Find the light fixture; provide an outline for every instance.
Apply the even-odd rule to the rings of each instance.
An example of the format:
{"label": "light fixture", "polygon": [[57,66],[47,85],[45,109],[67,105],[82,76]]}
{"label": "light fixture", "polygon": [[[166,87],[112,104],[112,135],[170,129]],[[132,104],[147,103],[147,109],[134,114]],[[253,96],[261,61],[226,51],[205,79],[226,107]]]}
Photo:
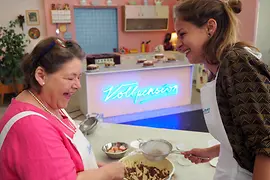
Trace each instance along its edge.
{"label": "light fixture", "polygon": [[176,32],[172,32],[174,33],[171,33],[171,40],[170,41],[174,47],[175,48],[176,48],[177,40],[177,36]]}

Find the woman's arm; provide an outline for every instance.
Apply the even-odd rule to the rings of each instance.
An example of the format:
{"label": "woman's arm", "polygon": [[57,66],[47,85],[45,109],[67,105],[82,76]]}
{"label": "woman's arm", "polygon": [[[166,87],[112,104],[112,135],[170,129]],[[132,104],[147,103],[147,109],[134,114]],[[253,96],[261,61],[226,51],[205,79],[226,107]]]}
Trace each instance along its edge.
{"label": "woman's arm", "polygon": [[[235,157],[239,160],[241,160],[241,166],[250,171],[254,170],[257,177],[263,175],[257,172],[263,171],[262,166],[267,166],[269,172],[269,165],[270,151],[270,138],[269,134],[270,130],[270,72],[267,66],[243,49],[235,48],[236,50],[230,52],[221,65],[218,79],[220,80],[220,86],[224,88],[219,90],[223,96],[219,101],[221,115],[223,113],[224,123],[228,129],[228,137],[234,138],[236,140],[231,144],[235,152]],[[264,176],[265,179],[270,179],[270,176],[265,173]]]}
{"label": "woman's arm", "polygon": [[[76,168],[70,155],[63,143],[58,131],[46,120],[40,117],[34,116],[29,116],[20,120],[20,122],[15,124],[10,131],[10,135],[6,139],[8,144],[12,144],[12,147],[8,145],[2,149],[8,152],[5,154],[7,161],[7,166],[15,171],[17,176],[21,179],[34,180],[38,179],[47,180],[88,180],[92,179],[97,180],[114,180],[123,179],[124,173],[124,166],[121,162],[107,164],[98,169],[85,171],[78,174],[76,172]],[[13,147],[20,147],[17,149]],[[16,163],[16,166],[12,165]]]}
{"label": "woman's arm", "polygon": [[270,178],[270,157],[263,155],[257,155],[256,157],[254,169],[253,176],[253,180],[269,180]]}
{"label": "woman's arm", "polygon": [[209,148],[209,150],[213,158],[216,157],[218,157],[220,152],[220,144],[213,146]]}
{"label": "woman's arm", "polygon": [[[200,163],[204,163],[208,162],[214,158],[219,156],[220,150],[220,145],[216,145],[208,148],[195,148],[189,151],[186,151],[182,153],[185,157],[186,158],[187,158],[192,162],[196,164]],[[206,159],[201,159],[204,158]]]}
{"label": "woman's arm", "polygon": [[99,169],[91,170],[84,171],[77,174],[77,179],[75,180],[88,180],[92,179],[97,180],[106,180],[111,179],[109,175],[106,173],[107,172],[103,170],[105,169],[100,168]]}
{"label": "woman's arm", "polygon": [[118,162],[114,162],[105,165],[98,169],[88,170],[77,174],[77,179],[75,180],[88,180],[92,179],[97,180],[122,180],[124,177],[124,166],[122,163]]}

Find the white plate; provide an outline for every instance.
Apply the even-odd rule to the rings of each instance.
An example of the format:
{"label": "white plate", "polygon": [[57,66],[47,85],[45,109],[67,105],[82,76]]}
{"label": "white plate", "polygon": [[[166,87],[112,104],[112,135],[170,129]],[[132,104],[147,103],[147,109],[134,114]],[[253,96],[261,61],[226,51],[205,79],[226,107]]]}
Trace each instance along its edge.
{"label": "white plate", "polygon": [[[176,160],[179,165],[184,166],[190,166],[194,164],[190,161],[191,160],[185,158],[184,155],[183,155],[179,153],[179,155],[176,155],[179,157],[175,157]],[[177,143],[176,148],[181,151],[187,151],[191,149],[189,148],[183,144],[178,144]]]}
{"label": "white plate", "polygon": [[[220,142],[219,141],[215,139],[212,139],[208,141],[208,147],[210,147],[220,144]],[[209,162],[210,165],[214,167],[216,167],[216,166],[218,162],[218,157],[214,158],[210,161]]]}
{"label": "white plate", "polygon": [[148,68],[155,67],[155,65],[147,66],[143,66],[145,65],[141,66],[144,68]]}
{"label": "white plate", "polygon": [[105,66],[104,64],[104,68],[115,68],[116,66],[117,65],[109,66]]}
{"label": "white plate", "polygon": [[139,145],[141,142],[145,142],[147,141],[143,140],[140,142],[137,140],[135,140],[131,142],[130,145],[132,147],[136,149],[139,149]]}
{"label": "white plate", "polygon": [[219,141],[215,139],[212,139],[208,141],[208,147],[210,147],[220,144],[220,142]]}
{"label": "white plate", "polygon": [[100,69],[96,69],[92,70],[87,70],[87,72],[98,72],[99,70]]}
{"label": "white plate", "polygon": [[218,157],[214,158],[209,162],[211,166],[216,167],[216,166],[218,162]]}
{"label": "white plate", "polygon": [[177,159],[177,163],[182,166],[190,166],[194,164],[188,159],[187,159],[182,155],[178,155],[179,157]]}

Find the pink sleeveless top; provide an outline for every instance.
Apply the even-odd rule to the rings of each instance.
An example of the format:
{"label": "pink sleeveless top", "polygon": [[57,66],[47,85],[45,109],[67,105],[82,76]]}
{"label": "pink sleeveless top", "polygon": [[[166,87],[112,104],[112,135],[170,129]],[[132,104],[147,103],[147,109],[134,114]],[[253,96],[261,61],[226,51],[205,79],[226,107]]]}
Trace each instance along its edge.
{"label": "pink sleeveless top", "polygon": [[[23,118],[14,124],[9,131],[0,150],[0,179],[7,180],[15,180],[20,179],[35,180],[39,179],[46,180],[76,180],[77,173],[83,171],[83,164],[80,156],[78,152],[71,142],[67,138],[64,133],[71,137],[75,134],[59,122],[55,117],[36,107],[30,104],[21,102],[13,99],[6,111],[0,122],[0,132],[1,132],[6,123],[15,115],[24,111],[33,111],[45,116],[47,120],[39,116],[31,115]],[[63,120],[69,127],[73,128],[68,121],[67,117],[63,115]]]}

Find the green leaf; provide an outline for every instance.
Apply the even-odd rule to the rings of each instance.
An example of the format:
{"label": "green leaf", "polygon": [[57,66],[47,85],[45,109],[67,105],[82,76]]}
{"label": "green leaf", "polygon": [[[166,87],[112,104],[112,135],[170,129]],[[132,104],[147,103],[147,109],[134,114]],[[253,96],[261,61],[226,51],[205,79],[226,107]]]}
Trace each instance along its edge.
{"label": "green leaf", "polygon": [[4,84],[13,82],[13,80],[17,82],[22,80],[23,77],[20,68],[20,62],[25,53],[25,48],[30,42],[31,41],[25,38],[26,37],[24,33],[19,33],[15,31],[15,29],[19,22],[20,21],[16,20],[14,21],[10,21],[8,27],[0,26],[0,32],[2,35],[0,38],[0,56],[4,57],[2,61],[0,59],[0,82],[4,83]]}

